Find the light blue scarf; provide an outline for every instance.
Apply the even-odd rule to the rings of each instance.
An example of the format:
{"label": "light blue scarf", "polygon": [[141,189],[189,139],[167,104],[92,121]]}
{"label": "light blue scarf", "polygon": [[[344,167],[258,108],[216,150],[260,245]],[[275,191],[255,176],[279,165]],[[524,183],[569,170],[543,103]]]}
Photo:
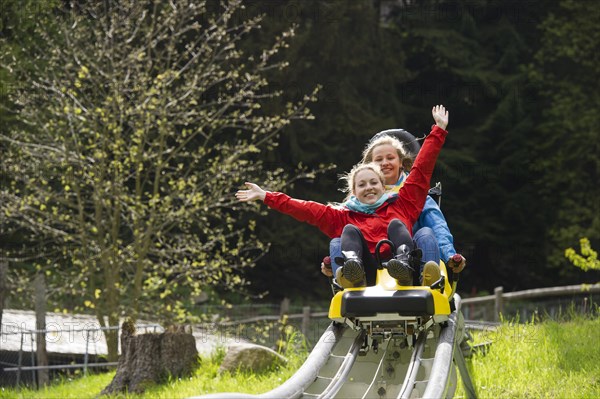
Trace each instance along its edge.
{"label": "light blue scarf", "polygon": [[375,203],[371,204],[366,204],[359,201],[355,196],[351,196],[349,200],[348,200],[343,204],[350,210],[362,213],[369,214],[373,214],[377,208],[381,206],[391,195],[388,193],[384,193]]}

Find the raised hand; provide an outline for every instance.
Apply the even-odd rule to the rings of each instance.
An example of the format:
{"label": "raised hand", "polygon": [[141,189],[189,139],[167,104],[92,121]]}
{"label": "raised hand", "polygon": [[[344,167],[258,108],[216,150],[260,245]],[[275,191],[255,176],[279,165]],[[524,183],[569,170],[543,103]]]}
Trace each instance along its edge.
{"label": "raised hand", "polygon": [[448,124],[449,114],[448,112],[443,105],[437,105],[432,108],[432,115],[435,121],[437,126],[445,130]]}
{"label": "raised hand", "polygon": [[235,195],[238,200],[242,202],[246,202],[256,200],[264,200],[266,195],[266,191],[254,183],[246,182],[245,185],[250,189],[246,190],[238,190]]}

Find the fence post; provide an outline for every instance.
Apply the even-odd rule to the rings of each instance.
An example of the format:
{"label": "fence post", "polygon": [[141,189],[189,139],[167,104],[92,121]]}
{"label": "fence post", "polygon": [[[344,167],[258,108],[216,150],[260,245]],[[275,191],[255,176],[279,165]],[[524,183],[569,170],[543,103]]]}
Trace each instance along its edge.
{"label": "fence post", "polygon": [[21,371],[22,364],[23,350],[24,333],[25,332],[21,331],[21,339],[19,352],[18,357],[18,361],[17,378],[17,383],[16,381],[17,388],[20,385]]}
{"label": "fence post", "polygon": [[8,262],[0,257],[0,327],[1,329],[3,311],[4,309],[5,297],[7,290],[7,285],[6,283],[8,267]]}
{"label": "fence post", "polygon": [[494,321],[498,322],[500,319],[500,314],[503,313],[503,288],[501,285],[500,287],[496,287],[494,290],[495,297],[494,314]]}
{"label": "fence post", "polygon": [[283,318],[283,316],[289,314],[289,311],[290,301],[287,297],[283,299],[280,306],[280,318]]}
{"label": "fence post", "polygon": [[88,329],[86,329],[86,341],[84,359],[84,376],[87,376],[87,369],[89,354],[88,356],[89,342],[89,336],[90,330]]}
{"label": "fence post", "polygon": [[276,342],[276,351],[283,351],[287,342],[286,327],[288,323],[288,319],[290,303],[290,299],[286,297],[282,301],[280,305],[280,310],[278,330],[278,336]]}
{"label": "fence post", "polygon": [[310,306],[304,306],[303,309],[303,314],[301,327],[301,331],[304,336],[304,337],[308,337],[309,332],[310,320]]}
{"label": "fence post", "polygon": [[[36,355],[33,350],[34,346],[34,333],[30,331],[30,358],[31,366],[36,366]],[[35,386],[39,389],[40,387],[39,381],[36,377],[36,371],[37,370],[33,369],[31,370],[32,384]],[[38,375],[39,377],[39,372]]]}
{"label": "fence post", "polygon": [[[37,366],[48,366],[48,358],[46,346],[46,337],[45,330],[46,326],[45,322],[46,310],[46,286],[44,274],[40,273],[34,278],[35,296],[36,331],[36,350]],[[39,389],[49,384],[49,371],[46,369],[39,369],[37,372],[37,385]],[[33,356],[33,344],[32,346],[32,358]]]}

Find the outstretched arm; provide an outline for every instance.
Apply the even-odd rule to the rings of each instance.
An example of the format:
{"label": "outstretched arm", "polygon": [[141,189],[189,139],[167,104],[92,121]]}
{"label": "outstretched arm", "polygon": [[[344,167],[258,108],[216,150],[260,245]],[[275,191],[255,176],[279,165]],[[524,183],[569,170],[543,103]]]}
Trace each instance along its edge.
{"label": "outstretched arm", "polygon": [[259,186],[253,183],[247,182],[244,184],[250,189],[246,190],[238,190],[235,195],[238,200],[242,202],[246,202],[255,200],[259,200],[264,201],[266,195],[266,191]]}
{"label": "outstretched arm", "polygon": [[270,208],[293,217],[297,220],[303,222],[316,226],[324,233],[330,237],[335,237],[340,236],[343,228],[348,222],[344,211],[312,201],[306,201],[292,198],[282,193],[272,192],[267,192],[254,183],[246,182],[247,190],[238,190],[235,195],[238,200],[242,202],[261,200]]}

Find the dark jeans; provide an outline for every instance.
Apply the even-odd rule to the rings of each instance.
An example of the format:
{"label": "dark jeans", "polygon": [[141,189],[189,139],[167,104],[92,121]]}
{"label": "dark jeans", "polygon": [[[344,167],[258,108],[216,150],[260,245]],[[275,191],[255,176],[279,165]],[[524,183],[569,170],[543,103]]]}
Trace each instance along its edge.
{"label": "dark jeans", "polygon": [[[379,266],[374,255],[370,253],[367,243],[360,229],[352,224],[349,224],[344,227],[341,237],[341,252],[352,252],[362,260],[365,271],[368,286],[374,285],[376,281],[376,271]],[[414,245],[411,236],[403,222],[397,219],[393,219],[388,226],[388,239],[393,243],[396,249],[403,244],[407,245],[410,250],[414,249]]]}
{"label": "dark jeans", "polygon": [[417,248],[421,249],[423,253],[422,262],[435,261],[439,266],[440,260],[440,252],[437,240],[434,233],[432,229],[428,227],[423,227],[415,232],[413,238]]}

